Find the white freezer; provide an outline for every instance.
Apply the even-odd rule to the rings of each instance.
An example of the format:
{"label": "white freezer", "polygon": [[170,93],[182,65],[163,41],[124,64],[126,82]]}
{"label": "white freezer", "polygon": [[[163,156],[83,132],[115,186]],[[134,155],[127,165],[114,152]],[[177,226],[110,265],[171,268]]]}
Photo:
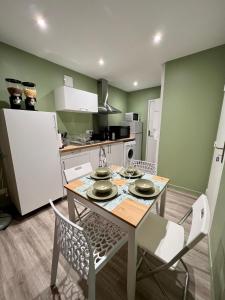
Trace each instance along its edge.
{"label": "white freezer", "polygon": [[132,122],[127,121],[123,121],[122,120],[121,125],[126,126],[130,126],[130,133],[135,139],[136,144],[135,149],[135,157],[133,157],[137,160],[141,160],[142,144],[143,125],[143,123],[139,121],[130,121]]}
{"label": "white freezer", "polygon": [[130,126],[130,132],[131,134],[142,133],[143,131],[143,123],[139,121],[130,121],[132,122],[127,121],[123,121],[122,120],[121,125],[126,126]]}
{"label": "white freezer", "polygon": [[49,198],[54,200],[63,196],[62,180],[60,160],[57,138],[57,132],[56,113],[6,109],[0,110],[0,148],[4,157],[3,161],[6,173],[8,189],[11,199],[19,211],[22,215],[26,214],[48,203]]}
{"label": "white freezer", "polygon": [[135,135],[134,133],[135,143],[136,141],[135,152],[135,159],[137,160],[141,160],[142,144],[142,133],[136,133]]}

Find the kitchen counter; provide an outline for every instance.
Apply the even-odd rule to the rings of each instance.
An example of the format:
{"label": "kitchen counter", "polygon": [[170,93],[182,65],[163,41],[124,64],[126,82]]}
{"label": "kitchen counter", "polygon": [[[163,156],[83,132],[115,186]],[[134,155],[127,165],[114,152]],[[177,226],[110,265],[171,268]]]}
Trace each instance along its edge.
{"label": "kitchen counter", "polygon": [[62,153],[78,150],[90,148],[94,147],[105,146],[105,145],[118,143],[125,142],[133,141],[135,139],[132,137],[128,138],[120,139],[113,141],[109,141],[111,140],[104,141],[97,143],[90,144],[86,145],[70,145],[66,146],[62,149],[59,150],[61,154]]}

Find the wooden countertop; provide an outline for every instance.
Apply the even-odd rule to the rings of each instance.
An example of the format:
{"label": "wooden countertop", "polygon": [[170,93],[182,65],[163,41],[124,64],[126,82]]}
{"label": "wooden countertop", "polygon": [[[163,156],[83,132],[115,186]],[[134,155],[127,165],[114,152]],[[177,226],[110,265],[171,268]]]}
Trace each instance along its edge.
{"label": "wooden countertop", "polygon": [[130,137],[130,138],[119,139],[114,141],[109,141],[111,140],[105,141],[104,141],[97,143],[85,145],[70,145],[66,146],[62,149],[59,149],[60,153],[63,153],[77,150],[86,149],[93,147],[105,146],[105,145],[118,143],[122,142],[126,142],[133,141],[134,139],[134,137]]}

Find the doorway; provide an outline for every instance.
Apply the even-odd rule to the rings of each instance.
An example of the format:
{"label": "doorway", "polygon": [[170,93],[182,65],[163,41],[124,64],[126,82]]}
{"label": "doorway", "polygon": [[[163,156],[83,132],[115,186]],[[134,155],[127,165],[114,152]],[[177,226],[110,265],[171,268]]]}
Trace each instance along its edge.
{"label": "doorway", "polygon": [[[224,165],[225,155],[225,95],[224,97],[220,118],[217,134],[216,139],[214,143],[214,150],[209,178],[208,186],[206,192],[208,198],[211,216],[211,222],[212,224],[213,217],[219,190],[221,178]],[[224,90],[225,92],[225,88],[224,86]]]}
{"label": "doorway", "polygon": [[156,164],[156,168],[157,170],[158,160],[159,143],[160,137],[161,116],[162,108],[162,101],[159,97],[158,99],[149,100],[148,103],[148,111],[147,128],[146,149],[146,155],[145,160]]}

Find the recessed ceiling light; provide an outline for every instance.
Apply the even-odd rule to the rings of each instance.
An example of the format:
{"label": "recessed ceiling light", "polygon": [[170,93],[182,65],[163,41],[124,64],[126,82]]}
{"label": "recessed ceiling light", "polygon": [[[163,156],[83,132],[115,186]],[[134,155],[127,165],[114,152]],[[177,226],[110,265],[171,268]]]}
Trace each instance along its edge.
{"label": "recessed ceiling light", "polygon": [[133,84],[134,86],[138,86],[138,82],[136,81],[134,81]]}
{"label": "recessed ceiling light", "polygon": [[46,30],[47,28],[47,24],[45,20],[42,16],[37,16],[36,19],[37,24],[39,27],[40,28],[43,30]]}
{"label": "recessed ceiling light", "polygon": [[100,66],[103,66],[105,62],[104,61],[101,57],[98,62]]}
{"label": "recessed ceiling light", "polygon": [[157,32],[153,38],[154,45],[155,44],[159,44],[161,42],[162,38],[162,35],[159,31],[158,34]]}

